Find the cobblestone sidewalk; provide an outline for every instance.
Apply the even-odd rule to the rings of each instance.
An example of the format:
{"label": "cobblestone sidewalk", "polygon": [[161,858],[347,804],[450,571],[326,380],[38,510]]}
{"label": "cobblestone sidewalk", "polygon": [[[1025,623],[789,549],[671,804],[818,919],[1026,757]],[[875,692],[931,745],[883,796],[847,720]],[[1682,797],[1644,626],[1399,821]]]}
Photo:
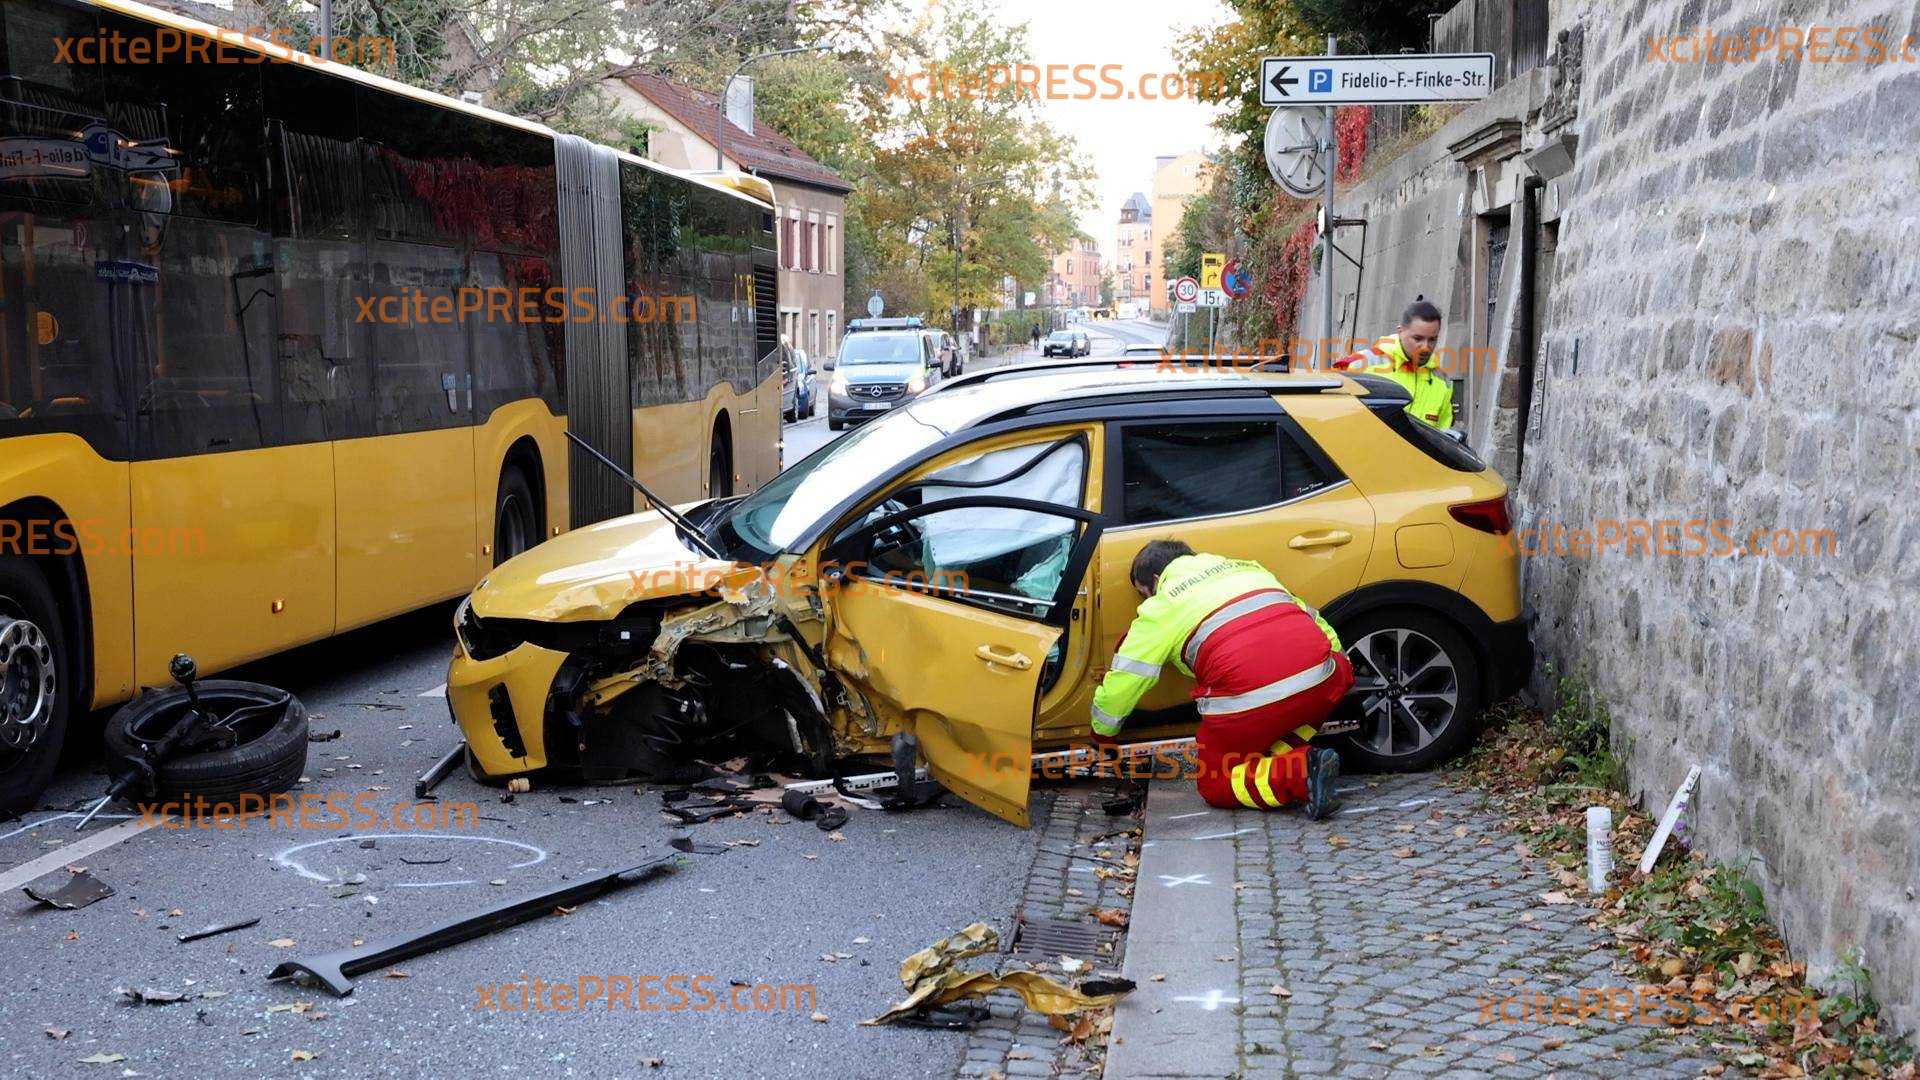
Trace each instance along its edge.
{"label": "cobblestone sidewalk", "polygon": [[[1133,882],[1098,876],[1093,861],[1067,855],[1084,853],[1117,860],[1131,847],[1128,836],[1111,835],[1139,825],[1139,815],[1106,816],[1101,801],[1112,793],[1110,784],[1087,782],[1036,791],[1034,819],[1041,850],[1037,853],[1015,917],[1031,925],[1056,921],[1079,924],[1090,935],[1112,944],[1110,949],[1076,953],[1097,971],[1119,972],[1123,960],[1124,934],[1103,929],[1091,913],[1097,908],[1128,910],[1132,901],[1118,891]],[[1100,1076],[1099,1038],[1090,1039],[1087,1049],[1071,1044],[1040,1015],[1026,1011],[1018,995],[1001,991],[985,999],[993,1014],[968,1035],[961,1076],[1050,1077]],[[1004,946],[1012,946],[1019,927],[1002,927]],[[1024,951],[1017,957],[1036,967],[1043,955]],[[1058,981],[1073,982],[1056,964],[1047,972]],[[1062,954],[1052,951],[1047,957],[1057,962]]]}
{"label": "cobblestone sidewalk", "polygon": [[[1189,874],[1158,874],[1194,857],[1159,853],[1212,842],[1232,845],[1232,915],[1239,947],[1220,957],[1220,987],[1201,994],[1189,988],[1121,1006],[1114,1036],[1138,1043],[1113,1057],[1108,1077],[1190,1075],[1169,1032],[1191,1039],[1198,1023],[1222,1039],[1237,1038],[1238,1060],[1217,1062],[1242,1077],[1333,1076],[1535,1077],[1696,1076],[1717,1061],[1696,1039],[1669,1037],[1663,1028],[1594,1016],[1583,1024],[1561,1023],[1523,1004],[1537,995],[1578,997],[1579,988],[1630,988],[1637,980],[1613,970],[1618,955],[1602,933],[1587,928],[1583,890],[1564,888],[1516,850],[1518,839],[1469,792],[1453,790],[1432,774],[1345,779],[1341,814],[1317,824],[1298,814],[1213,811],[1167,782],[1156,783],[1148,809],[1140,888],[1173,887]],[[1153,935],[1146,921],[1165,909],[1142,894],[1131,933]],[[1234,939],[1195,924],[1192,938],[1225,944]],[[1508,996],[1503,1021],[1490,1018]],[[1152,979],[1136,962],[1132,977]]]}

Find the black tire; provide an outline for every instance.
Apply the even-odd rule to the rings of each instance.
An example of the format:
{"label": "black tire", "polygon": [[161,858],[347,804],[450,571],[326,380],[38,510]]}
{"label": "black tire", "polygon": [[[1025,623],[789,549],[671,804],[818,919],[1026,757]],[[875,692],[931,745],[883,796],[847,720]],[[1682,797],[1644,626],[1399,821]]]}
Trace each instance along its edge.
{"label": "black tire", "polygon": [[725,498],[733,495],[733,475],[730,450],[726,436],[716,430],[710,445],[710,454],[708,496],[712,498]]}
{"label": "black tire", "polygon": [[[195,798],[228,799],[245,794],[269,795],[289,790],[298,780],[306,765],[309,728],[305,707],[294,697],[282,713],[243,727],[241,743],[231,748],[174,756],[156,768],[156,801]],[[189,702],[185,690],[176,688],[143,694],[117,711],[107,723],[103,740],[113,768],[140,755],[142,746],[161,739]],[[230,680],[200,680],[194,685],[204,708],[221,716],[238,707],[268,703],[283,692],[262,684]]]}
{"label": "black tire", "polygon": [[1351,771],[1402,772],[1426,769],[1454,755],[1474,738],[1485,703],[1485,680],[1479,655],[1463,632],[1450,620],[1421,608],[1395,607],[1367,611],[1335,627],[1354,667],[1355,687],[1334,715],[1361,717],[1362,730],[1330,741]]}
{"label": "black tire", "polygon": [[0,815],[33,809],[50,781],[66,738],[79,680],[76,654],[68,646],[69,637],[54,594],[44,577],[26,558],[0,557],[0,725],[24,724],[36,730],[18,750],[0,740]]}
{"label": "black tire", "polygon": [[829,431],[842,431],[846,424],[841,420],[830,415],[828,421]]}
{"label": "black tire", "polygon": [[519,467],[510,467],[503,471],[496,497],[494,552],[494,565],[499,566],[542,541],[539,510],[531,483]]}

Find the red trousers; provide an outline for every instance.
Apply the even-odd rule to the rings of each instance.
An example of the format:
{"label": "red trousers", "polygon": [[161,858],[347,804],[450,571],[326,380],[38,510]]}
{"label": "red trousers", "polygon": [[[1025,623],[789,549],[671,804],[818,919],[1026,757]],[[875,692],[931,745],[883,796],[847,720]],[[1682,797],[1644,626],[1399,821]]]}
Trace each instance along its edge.
{"label": "red trousers", "polygon": [[[1323,722],[1354,684],[1354,667],[1343,653],[1331,653],[1335,671],[1316,686],[1273,703],[1224,717],[1202,716],[1195,749],[1200,759],[1200,797],[1215,808],[1277,809],[1308,798],[1308,741],[1312,733],[1299,730]],[[1280,667],[1282,676],[1303,671],[1327,660],[1327,638],[1322,638],[1317,657],[1302,660],[1302,650],[1283,650],[1280,655],[1269,655],[1264,667]],[[1203,649],[1196,667],[1196,696],[1208,688],[1207,653]]]}

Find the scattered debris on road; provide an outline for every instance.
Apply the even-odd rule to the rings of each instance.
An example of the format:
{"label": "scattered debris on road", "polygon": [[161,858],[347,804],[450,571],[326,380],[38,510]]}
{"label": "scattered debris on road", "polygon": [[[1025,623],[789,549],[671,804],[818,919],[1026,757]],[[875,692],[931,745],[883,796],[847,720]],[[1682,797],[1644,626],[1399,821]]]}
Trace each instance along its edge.
{"label": "scattered debris on road", "polygon": [[81,868],[70,867],[68,879],[54,888],[37,888],[35,883],[24,886],[23,893],[42,904],[64,910],[78,910],[116,893],[113,887]]}
{"label": "scattered debris on road", "polygon": [[452,771],[461,760],[466,752],[466,745],[464,741],[460,741],[417,778],[415,785],[415,798],[420,799],[427,798],[431,793]]}
{"label": "scattered debris on road", "polygon": [[976,923],[909,956],[900,967],[900,979],[909,992],[905,1000],[863,1024],[871,1026],[896,1022],[931,1009],[1007,988],[1019,994],[1028,1008],[1053,1017],[1111,1006],[1135,984],[1125,980],[1105,980],[1087,985],[1098,988],[1097,994],[1065,986],[1035,971],[1017,970],[1000,973],[960,970],[956,965],[962,960],[998,950],[999,934],[986,923]]}
{"label": "scattered debris on road", "polygon": [[199,930],[182,933],[177,936],[179,942],[186,943],[254,926],[260,921],[258,916],[234,922],[211,924]]}
{"label": "scattered debris on road", "polygon": [[663,857],[625,869],[604,873],[580,882],[568,882],[519,899],[499,903],[408,937],[398,938],[318,956],[281,962],[267,975],[270,981],[307,977],[317,981],[335,996],[344,997],[352,992],[354,976],[553,913],[556,907],[569,907],[642,882],[675,866],[673,859]]}

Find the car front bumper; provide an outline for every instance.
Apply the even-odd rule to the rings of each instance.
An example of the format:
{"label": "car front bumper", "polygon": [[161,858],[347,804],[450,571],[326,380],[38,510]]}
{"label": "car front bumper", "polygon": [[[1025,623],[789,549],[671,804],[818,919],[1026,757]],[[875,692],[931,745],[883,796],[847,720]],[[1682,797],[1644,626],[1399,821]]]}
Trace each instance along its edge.
{"label": "car front bumper", "polygon": [[524,643],[508,653],[485,661],[475,661],[457,647],[448,673],[447,696],[449,707],[480,773],[488,779],[502,779],[537,771],[549,764],[544,729],[550,691],[567,654]]}
{"label": "car front bumper", "polygon": [[862,420],[880,416],[912,400],[910,394],[887,400],[877,401],[866,399],[856,399],[849,396],[829,392],[829,414],[832,419],[842,421]]}

